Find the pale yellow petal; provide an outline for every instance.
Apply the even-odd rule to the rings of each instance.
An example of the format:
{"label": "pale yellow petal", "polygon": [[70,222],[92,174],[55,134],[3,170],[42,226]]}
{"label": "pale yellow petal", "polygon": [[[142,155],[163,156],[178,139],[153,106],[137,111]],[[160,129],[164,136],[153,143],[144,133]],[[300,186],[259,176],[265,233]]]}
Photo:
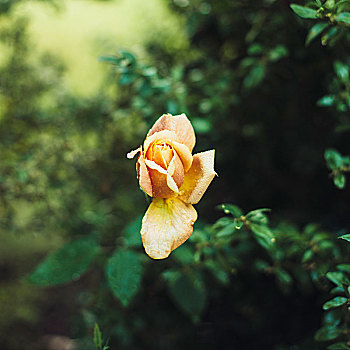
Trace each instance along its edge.
{"label": "pale yellow petal", "polygon": [[195,134],[191,123],[185,114],[173,116],[170,114],[165,114],[158,119],[148,133],[147,138],[155,133],[165,130],[173,131],[176,135],[176,141],[180,143],[184,144],[188,147],[191,153],[195,143],[196,139],[195,138]]}
{"label": "pale yellow petal", "polygon": [[162,259],[168,257],[171,252],[187,240],[192,233],[193,229],[193,223],[197,220],[197,215],[196,211],[191,204],[187,204],[176,198],[166,199],[154,198],[145,215],[142,222],[141,234],[144,247],[147,254],[154,259]]}
{"label": "pale yellow petal", "polygon": [[130,159],[134,158],[134,156],[138,153],[142,151],[142,147],[140,145],[140,147],[127,153],[127,158]]}
{"label": "pale yellow petal", "polygon": [[209,151],[202,152],[194,155],[192,165],[189,171],[185,174],[184,181],[180,189],[179,197],[177,197],[187,203],[195,204],[199,202],[212,180],[217,175],[214,169],[214,159],[215,153],[214,149]]}

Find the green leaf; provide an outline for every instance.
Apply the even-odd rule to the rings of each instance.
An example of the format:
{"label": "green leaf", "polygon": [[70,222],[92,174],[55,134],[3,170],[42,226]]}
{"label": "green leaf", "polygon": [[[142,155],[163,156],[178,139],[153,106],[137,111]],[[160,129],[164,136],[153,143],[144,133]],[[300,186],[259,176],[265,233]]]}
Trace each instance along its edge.
{"label": "green leaf", "polygon": [[348,82],[349,78],[349,67],[346,65],[338,61],[335,61],[334,64],[334,69],[338,77],[344,82]]}
{"label": "green leaf", "polygon": [[223,209],[224,213],[227,214],[231,214],[236,218],[238,218],[242,216],[243,214],[242,210],[237,206],[230,204],[222,204],[218,207],[221,209]]}
{"label": "green leaf", "polygon": [[106,274],[109,285],[113,293],[121,302],[123,306],[127,306],[139,289],[143,269],[139,259],[139,255],[132,251],[119,249],[109,258],[106,267]]}
{"label": "green leaf", "polygon": [[288,49],[283,45],[278,45],[269,52],[269,57],[270,61],[274,62],[277,61],[282,58],[288,56]]}
{"label": "green leaf", "polygon": [[323,32],[328,26],[328,23],[321,22],[316,24],[310,29],[306,38],[305,44],[309,46],[310,42]]}
{"label": "green leaf", "polygon": [[343,22],[349,24],[350,24],[350,12],[344,12],[342,13],[341,13],[336,16],[336,20],[339,22]]}
{"label": "green leaf", "polygon": [[94,335],[93,340],[95,345],[98,350],[102,348],[102,335],[99,327],[97,323],[95,323],[94,331]]}
{"label": "green leaf", "polygon": [[338,238],[346,240],[346,241],[350,242],[350,234],[346,234],[344,235],[338,237]]}
{"label": "green leaf", "polygon": [[306,250],[302,258],[302,263],[305,263],[312,259],[313,255],[313,251],[311,249],[307,249],[309,250]]}
{"label": "green leaf", "polygon": [[333,344],[327,347],[327,349],[332,350],[349,350],[350,348],[346,343],[342,342],[338,342],[338,343]]}
{"label": "green leaf", "polygon": [[258,64],[253,66],[247,75],[244,79],[243,84],[244,88],[248,89],[248,90],[253,88],[257,86],[261,83],[265,76],[266,72],[266,68],[263,64]]}
{"label": "green leaf", "polygon": [[96,241],[85,237],[70,242],[66,244],[61,248],[47,257],[46,259],[39,264],[33,273],[29,276],[28,280],[33,283],[44,286],[56,285],[79,279],[82,274],[87,270],[99,252],[99,247]]}
{"label": "green leaf", "polygon": [[198,321],[205,307],[206,303],[206,292],[205,287],[199,275],[193,271],[189,273],[176,273],[172,274],[171,278],[168,278],[168,283],[169,291],[172,297],[179,308],[181,310],[186,314],[191,317],[194,322]]}
{"label": "green leaf", "polygon": [[140,233],[141,229],[142,221],[143,216],[140,216],[131,222],[124,228],[123,232],[126,244],[130,247],[140,247],[142,246],[142,242]]}
{"label": "green leaf", "polygon": [[335,99],[333,95],[327,95],[321,98],[321,99],[317,101],[317,106],[324,107],[328,107],[333,105],[335,101]]}
{"label": "green leaf", "polygon": [[270,229],[266,226],[253,223],[250,222],[249,225],[250,228],[254,234],[259,243],[265,248],[267,249],[271,248],[274,244],[275,240],[275,238],[273,234]]}
{"label": "green leaf", "polygon": [[318,17],[317,15],[317,11],[313,9],[299,5],[295,4],[291,4],[290,6],[293,11],[299,16],[302,18],[309,19],[314,19]]}
{"label": "green leaf", "polygon": [[326,310],[330,309],[331,308],[335,308],[345,304],[346,303],[348,299],[344,297],[336,297],[332,299],[323,304],[323,309]]}
{"label": "green leaf", "polygon": [[261,209],[253,210],[246,214],[246,218],[250,221],[254,221],[253,222],[265,225],[268,223],[268,217],[263,213],[265,212],[269,212],[272,210],[268,208],[263,208]]}
{"label": "green leaf", "polygon": [[331,170],[335,170],[341,167],[343,163],[343,159],[340,153],[333,149],[327,149],[324,154],[324,157],[326,161],[327,165]]}
{"label": "green leaf", "polygon": [[315,335],[315,340],[320,341],[326,341],[331,340],[336,338],[340,335],[342,331],[335,326],[331,325],[326,325],[318,330]]}
{"label": "green leaf", "polygon": [[328,272],[326,275],[327,278],[335,284],[341,287],[345,284],[345,285],[349,285],[350,283],[349,279],[341,272]]}
{"label": "green leaf", "polygon": [[334,182],[335,186],[339,188],[340,189],[344,189],[346,183],[346,179],[344,174],[340,173],[337,173],[334,177]]}
{"label": "green leaf", "polygon": [[338,270],[350,273],[350,264],[339,264],[336,266]]}

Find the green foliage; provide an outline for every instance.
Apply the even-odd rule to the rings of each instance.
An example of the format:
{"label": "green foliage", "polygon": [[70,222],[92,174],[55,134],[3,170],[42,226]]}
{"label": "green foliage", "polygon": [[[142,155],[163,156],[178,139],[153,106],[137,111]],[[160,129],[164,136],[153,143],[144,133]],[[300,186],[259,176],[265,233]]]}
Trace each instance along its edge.
{"label": "green foliage", "polygon": [[68,282],[78,280],[83,273],[89,268],[99,252],[99,247],[95,241],[90,238],[80,238],[82,239],[77,239],[66,244],[57,251],[53,253],[40,263],[32,274],[28,278],[29,281],[35,284],[46,286],[54,285]]}
{"label": "green foliage", "polygon": [[345,187],[346,181],[345,173],[350,171],[350,156],[342,156],[340,153],[333,149],[326,149],[324,156],[328,167],[331,171],[330,176],[332,175],[335,186],[342,190]]}
{"label": "green foliage", "polygon": [[109,348],[109,346],[107,344],[103,345],[102,336],[102,334],[99,327],[97,323],[96,322],[94,329],[94,333],[93,337],[94,343],[96,347],[96,350],[108,350]]}
{"label": "green foliage", "polygon": [[109,258],[106,267],[106,274],[109,285],[114,295],[119,299],[123,306],[127,306],[137,292],[140,286],[141,278],[143,269],[141,264],[139,255],[135,252],[124,250],[118,250]]}

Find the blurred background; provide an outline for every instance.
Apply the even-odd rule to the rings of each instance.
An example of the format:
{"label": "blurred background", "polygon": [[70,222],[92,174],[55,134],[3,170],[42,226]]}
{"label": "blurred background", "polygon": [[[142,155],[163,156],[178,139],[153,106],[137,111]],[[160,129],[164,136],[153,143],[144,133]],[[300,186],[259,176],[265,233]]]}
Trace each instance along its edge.
{"label": "blurred background", "polygon": [[[341,190],[335,188],[324,158],[325,149],[335,148],[342,154],[350,154],[349,25],[301,19],[291,10],[289,1],[277,0],[96,0],[42,1],[0,0],[0,348],[6,350],[31,349],[100,349],[93,338],[94,325],[98,322],[104,341],[108,338],[110,349],[317,349],[324,348],[312,338],[322,322],[322,305],[331,286],[321,277],[340,261],[347,263],[349,250],[335,243],[337,235],[350,229],[349,186]],[[139,234],[140,221],[150,202],[138,187],[134,161],[126,160],[126,153],[140,145],[151,125],[164,113],[186,113],[195,128],[197,139],[194,153],[215,148],[217,176],[196,208],[200,216],[190,240],[164,261],[153,261],[144,254]],[[272,232],[289,239],[270,255],[247,234],[234,240],[209,242],[211,235],[219,226],[214,222],[224,215],[217,207],[223,203],[232,203],[247,211],[259,208],[272,208]],[[327,242],[304,258],[311,236]],[[120,291],[113,281],[114,268],[121,283],[131,275],[131,283]],[[46,265],[42,263],[47,256],[54,256]],[[310,0],[311,8],[320,2]]]}

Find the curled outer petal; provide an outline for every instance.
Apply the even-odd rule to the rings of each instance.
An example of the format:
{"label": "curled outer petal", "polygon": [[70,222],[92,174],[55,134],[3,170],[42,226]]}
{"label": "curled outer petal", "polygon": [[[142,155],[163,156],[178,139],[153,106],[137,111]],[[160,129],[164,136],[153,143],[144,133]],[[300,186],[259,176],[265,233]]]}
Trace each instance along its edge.
{"label": "curled outer petal", "polygon": [[144,247],[147,254],[154,259],[162,259],[168,257],[171,252],[187,240],[192,233],[193,229],[193,223],[197,220],[197,215],[196,211],[191,204],[187,204],[177,198],[166,199],[160,198],[154,198],[145,215],[142,222],[141,234]]}
{"label": "curled outer petal", "polygon": [[145,193],[150,196],[152,196],[153,191],[152,186],[150,175],[144,158],[144,154],[142,150],[142,149],[141,145],[138,149],[131,151],[127,154],[127,158],[132,159],[136,154],[140,152],[136,165],[137,177],[139,181],[140,186]]}
{"label": "curled outer petal", "polygon": [[210,150],[204,152],[198,153],[193,156],[193,162],[191,167],[189,171],[185,174],[184,181],[180,189],[179,196],[178,198],[187,203],[194,204],[198,203],[202,197],[212,180],[217,175],[214,169],[214,162],[215,150]]}
{"label": "curled outer petal", "polygon": [[173,116],[170,114],[165,114],[158,119],[148,133],[147,136],[148,137],[152,136],[154,133],[159,132],[164,130],[168,130],[174,132],[176,136],[175,141],[184,144],[189,148],[190,152],[192,152],[196,140],[194,131],[190,121],[188,119],[185,114]]}

